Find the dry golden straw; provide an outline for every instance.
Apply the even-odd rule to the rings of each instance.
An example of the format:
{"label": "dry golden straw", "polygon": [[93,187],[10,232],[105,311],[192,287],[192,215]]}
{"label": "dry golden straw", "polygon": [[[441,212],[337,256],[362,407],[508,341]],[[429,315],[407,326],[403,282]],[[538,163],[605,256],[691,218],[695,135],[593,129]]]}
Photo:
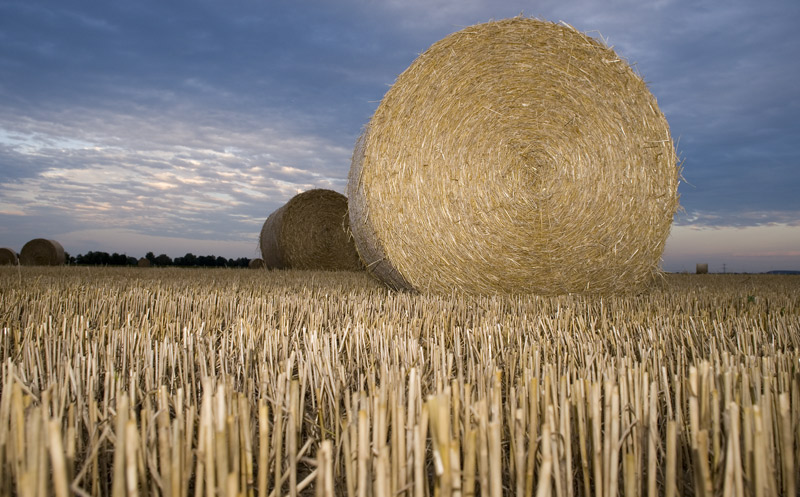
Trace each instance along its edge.
{"label": "dry golden straw", "polygon": [[18,265],[18,255],[13,249],[7,248],[0,248],[0,265]]}
{"label": "dry golden straw", "polygon": [[65,262],[65,255],[64,250],[60,243],[54,240],[38,238],[30,241],[25,244],[20,253],[19,260],[22,265],[31,266],[50,266],[63,265]]}
{"label": "dry golden straw", "polygon": [[441,293],[456,289],[471,293],[612,293],[639,289],[659,273],[659,262],[677,205],[679,170],[668,124],[644,82],[612,49],[566,25],[519,17],[468,27],[434,44],[400,75],[379,106],[355,148],[348,187],[351,227],[358,251],[368,270],[391,287]]}
{"label": "dry golden straw", "polygon": [[797,496],[800,466],[800,275],[667,274],[645,294],[601,297],[578,295],[430,295],[391,291],[361,271],[244,271],[216,268],[140,270],[134,267],[0,269],[0,496],[209,496],[466,497],[506,495],[568,497],[629,496]]}
{"label": "dry golden straw", "polygon": [[143,268],[151,267],[151,262],[148,258],[143,257],[139,259],[138,258],[137,265],[138,267]]}
{"label": "dry golden straw", "polygon": [[354,244],[349,234],[346,197],[334,191],[322,189],[314,189],[296,195],[283,206],[269,215],[262,228],[260,238],[260,248],[264,264],[271,269],[279,269],[360,270],[361,266]]}

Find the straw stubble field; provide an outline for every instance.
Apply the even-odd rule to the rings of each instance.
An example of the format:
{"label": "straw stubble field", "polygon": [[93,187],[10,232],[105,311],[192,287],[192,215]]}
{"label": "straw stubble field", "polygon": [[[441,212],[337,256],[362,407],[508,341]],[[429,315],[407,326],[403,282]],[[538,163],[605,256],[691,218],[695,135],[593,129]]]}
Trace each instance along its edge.
{"label": "straw stubble field", "polygon": [[646,294],[626,297],[430,296],[387,291],[363,273],[173,269],[0,268],[0,360],[0,495],[70,495],[338,495],[350,497],[497,496],[726,495],[796,495],[800,439],[800,279],[792,276],[740,275],[668,275]]}

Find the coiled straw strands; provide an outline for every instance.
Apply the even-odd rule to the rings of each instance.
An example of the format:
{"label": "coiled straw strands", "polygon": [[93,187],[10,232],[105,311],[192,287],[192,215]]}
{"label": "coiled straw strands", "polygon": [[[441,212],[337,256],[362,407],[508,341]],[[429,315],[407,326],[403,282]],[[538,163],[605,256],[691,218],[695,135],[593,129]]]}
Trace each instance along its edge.
{"label": "coiled straw strands", "polygon": [[263,259],[259,258],[254,258],[249,261],[248,266],[251,269],[261,269],[265,268],[265,264]]}
{"label": "coiled straw strands", "polygon": [[22,265],[31,266],[50,266],[63,265],[65,262],[65,253],[61,244],[54,240],[38,238],[27,242],[23,247],[20,253],[19,260]]}
{"label": "coiled straw strands", "polygon": [[0,248],[0,265],[17,265],[19,261],[17,253],[13,249],[7,248]]}
{"label": "coiled straw strands", "polygon": [[273,269],[293,268],[298,269],[339,270],[360,270],[361,266],[355,247],[349,233],[346,197],[339,193],[324,189],[315,189],[298,194],[269,216],[262,227],[260,238],[260,248],[263,260],[267,267]]}
{"label": "coiled straw strands", "polygon": [[645,84],[612,49],[570,27],[528,18],[520,17],[468,27],[437,42],[415,60],[388,91],[355,147],[348,186],[351,227],[358,251],[369,271],[391,287],[441,293],[457,290],[472,293],[613,293],[639,289],[659,273],[659,262],[678,202],[679,167],[667,122]]}

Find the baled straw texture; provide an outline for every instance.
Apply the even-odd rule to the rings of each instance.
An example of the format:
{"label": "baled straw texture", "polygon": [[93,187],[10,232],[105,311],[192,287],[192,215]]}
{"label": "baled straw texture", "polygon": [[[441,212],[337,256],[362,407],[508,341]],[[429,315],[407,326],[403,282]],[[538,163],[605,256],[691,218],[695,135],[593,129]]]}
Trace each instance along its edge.
{"label": "baled straw texture", "polygon": [[62,265],[66,263],[64,249],[60,243],[54,240],[38,238],[30,241],[25,244],[21,250],[19,258],[22,265],[31,266],[51,266]]}
{"label": "baled straw texture", "polygon": [[248,266],[251,269],[261,269],[265,268],[265,264],[263,259],[259,258],[254,258],[249,261]]}
{"label": "baled straw texture", "polygon": [[355,148],[348,186],[351,227],[358,251],[368,270],[393,288],[435,292],[463,291],[471,293],[615,293],[640,288],[659,273],[659,262],[678,202],[677,190],[679,170],[668,124],[644,82],[610,48],[568,26],[521,17],[469,27],[434,44],[403,72],[383,99]]}
{"label": "baled straw texture", "polygon": [[152,265],[150,260],[144,257],[141,258],[137,260],[137,267],[144,268],[152,267],[150,266]]}
{"label": "baled straw texture", "polygon": [[0,265],[17,265],[19,260],[18,255],[13,249],[7,248],[0,248]]}
{"label": "baled straw texture", "polygon": [[298,194],[269,216],[262,227],[260,238],[260,248],[264,264],[271,269],[282,269],[286,268],[326,270],[360,270],[362,267],[352,239],[349,234],[349,225],[347,213],[347,200],[345,196],[334,191],[323,189],[315,189]]}

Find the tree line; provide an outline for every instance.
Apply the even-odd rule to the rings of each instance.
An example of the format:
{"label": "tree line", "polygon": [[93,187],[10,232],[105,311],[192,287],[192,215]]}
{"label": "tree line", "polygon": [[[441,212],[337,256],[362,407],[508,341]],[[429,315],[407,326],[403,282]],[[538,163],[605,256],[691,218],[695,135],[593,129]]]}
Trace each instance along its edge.
{"label": "tree line", "polygon": [[[165,254],[156,255],[152,252],[148,252],[144,257],[153,266],[166,267],[170,266],[183,267],[248,267],[250,259],[246,258],[228,259],[220,256],[208,255],[196,255],[188,253],[181,257],[172,258]],[[85,254],[79,254],[73,257],[66,253],[67,264],[80,265],[136,266],[140,259],[123,254],[98,251],[90,251]]]}

